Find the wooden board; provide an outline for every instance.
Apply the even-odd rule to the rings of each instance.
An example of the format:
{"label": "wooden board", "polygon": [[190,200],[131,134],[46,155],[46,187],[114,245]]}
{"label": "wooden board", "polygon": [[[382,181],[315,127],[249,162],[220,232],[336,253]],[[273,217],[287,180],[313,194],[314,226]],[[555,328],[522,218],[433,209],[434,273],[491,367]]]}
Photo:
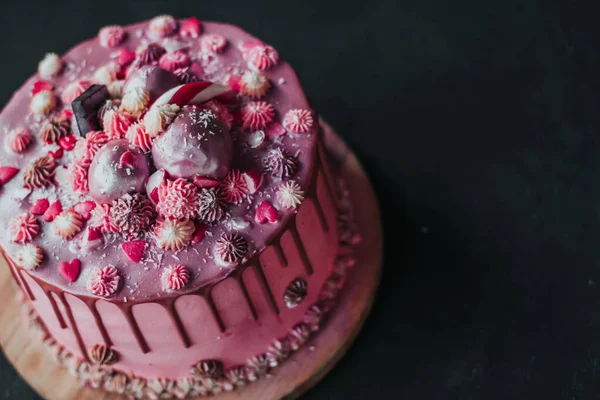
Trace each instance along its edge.
{"label": "wooden board", "polygon": [[[328,125],[323,123],[326,142],[332,154],[344,155],[342,174],[349,188],[359,230],[362,234],[362,241],[356,248],[356,266],[350,271],[338,305],[333,311],[329,319],[317,336],[281,366],[273,370],[270,377],[251,384],[241,390],[215,396],[220,400],[239,400],[294,399],[315,385],[336,363],[345,353],[354,340],[367,317],[372,305],[379,282],[382,259],[382,235],[380,214],[376,198],[370,183],[360,163]],[[29,329],[24,321],[21,302],[18,295],[18,289],[4,260],[0,261],[0,342],[7,357],[26,381],[43,397],[49,400],[116,400],[124,397],[97,390],[81,388],[79,381],[55,363],[47,350],[39,340],[39,334]]]}

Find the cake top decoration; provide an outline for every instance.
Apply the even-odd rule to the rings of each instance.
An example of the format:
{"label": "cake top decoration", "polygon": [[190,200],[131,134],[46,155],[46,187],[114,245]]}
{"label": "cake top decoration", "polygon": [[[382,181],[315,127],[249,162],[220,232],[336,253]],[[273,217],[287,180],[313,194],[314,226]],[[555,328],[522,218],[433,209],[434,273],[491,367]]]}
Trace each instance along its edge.
{"label": "cake top decoration", "polygon": [[264,249],[269,240],[284,229],[289,218],[297,211],[313,178],[319,126],[294,72],[273,47],[232,26],[162,15],[146,22],[129,26],[108,25],[99,28],[96,37],[78,45],[62,56],[50,52],[41,59],[37,74],[29,79],[0,113],[0,132],[4,145],[0,147],[0,223],[6,228],[0,236],[0,245],[30,274],[78,295],[106,298],[115,302],[184,293],[222,279]]}

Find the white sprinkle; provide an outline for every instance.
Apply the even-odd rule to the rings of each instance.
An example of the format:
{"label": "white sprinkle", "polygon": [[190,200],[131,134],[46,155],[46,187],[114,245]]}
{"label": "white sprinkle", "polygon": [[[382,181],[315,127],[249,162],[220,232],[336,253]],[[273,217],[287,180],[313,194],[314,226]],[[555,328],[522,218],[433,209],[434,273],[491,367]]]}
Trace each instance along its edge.
{"label": "white sprinkle", "polygon": [[284,85],[286,82],[284,78],[279,78],[278,83],[280,85]]}

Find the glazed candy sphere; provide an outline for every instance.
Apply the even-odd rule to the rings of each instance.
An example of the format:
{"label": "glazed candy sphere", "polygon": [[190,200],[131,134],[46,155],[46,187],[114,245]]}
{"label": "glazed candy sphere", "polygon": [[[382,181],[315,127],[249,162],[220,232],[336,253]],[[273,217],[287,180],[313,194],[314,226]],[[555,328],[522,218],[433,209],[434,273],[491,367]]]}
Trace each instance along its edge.
{"label": "glazed candy sphere", "polygon": [[150,167],[148,159],[140,148],[131,146],[127,139],[117,139],[108,142],[105,146],[100,149],[94,157],[90,166],[88,175],[90,195],[99,203],[108,203],[115,199],[119,198],[125,194],[144,191],[148,179],[150,174]]}
{"label": "glazed candy sphere", "polygon": [[209,177],[222,180],[230,169],[232,160],[232,142],[229,132],[222,122],[211,112],[196,106],[184,106],[169,128],[155,140],[152,149],[154,163],[157,169],[163,169],[172,177],[191,178],[197,176]]}
{"label": "glazed candy sphere", "polygon": [[125,83],[123,89],[123,93],[138,87],[146,89],[150,94],[153,99],[157,98],[168,90],[181,84],[178,78],[172,73],[157,66],[144,66],[133,71]]}

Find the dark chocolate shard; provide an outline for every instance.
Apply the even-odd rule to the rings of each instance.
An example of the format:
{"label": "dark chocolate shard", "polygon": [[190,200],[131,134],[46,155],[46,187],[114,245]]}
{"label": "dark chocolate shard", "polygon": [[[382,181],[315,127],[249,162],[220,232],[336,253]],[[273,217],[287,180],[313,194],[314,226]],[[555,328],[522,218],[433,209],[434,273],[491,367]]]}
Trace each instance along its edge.
{"label": "dark chocolate shard", "polygon": [[75,120],[80,136],[84,137],[88,132],[93,131],[101,130],[101,125],[98,119],[98,110],[110,96],[108,91],[105,85],[100,85],[94,84],[74,100],[71,104],[73,111]]}

